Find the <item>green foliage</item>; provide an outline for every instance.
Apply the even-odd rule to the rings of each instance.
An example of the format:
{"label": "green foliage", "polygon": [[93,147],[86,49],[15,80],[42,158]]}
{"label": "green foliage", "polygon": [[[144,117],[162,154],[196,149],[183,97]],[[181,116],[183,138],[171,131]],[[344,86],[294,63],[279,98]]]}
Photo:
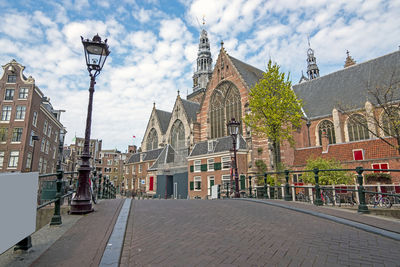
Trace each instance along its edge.
{"label": "green foliage", "polygon": [[266,172],[267,170],[267,166],[263,160],[259,159],[255,161],[255,164],[257,168],[257,172],[258,174],[262,174]]}
{"label": "green foliage", "polygon": [[370,184],[377,183],[390,183],[392,179],[391,175],[387,173],[368,173],[370,174],[365,174],[365,179],[366,183]]}
{"label": "green foliage", "polygon": [[[354,175],[348,172],[342,171],[325,171],[323,172],[319,172],[319,185],[345,184],[354,184]],[[334,169],[343,169],[343,168],[339,161],[332,159],[314,158],[316,159],[311,158],[307,160],[306,170],[312,170],[316,168],[321,170]],[[315,184],[315,178],[313,172],[307,172],[303,174],[302,178],[305,183]]]}
{"label": "green foliage", "polygon": [[263,137],[269,138],[274,143],[279,143],[284,140],[288,140],[293,145],[293,139],[292,132],[301,125],[301,121],[302,111],[301,113],[302,102],[296,96],[291,87],[291,83],[288,76],[280,72],[280,66],[270,60],[266,72],[263,77],[254,87],[250,89],[250,94],[249,103],[250,113],[246,115],[244,119],[247,125],[249,125],[255,133]]}

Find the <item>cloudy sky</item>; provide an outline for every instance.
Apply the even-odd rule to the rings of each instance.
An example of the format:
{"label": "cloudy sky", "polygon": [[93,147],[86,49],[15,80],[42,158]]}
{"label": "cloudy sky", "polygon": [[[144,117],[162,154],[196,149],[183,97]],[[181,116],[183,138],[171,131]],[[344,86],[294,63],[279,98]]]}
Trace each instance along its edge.
{"label": "cloudy sky", "polygon": [[307,37],[315,53],[321,76],[343,68],[347,51],[358,63],[398,50],[400,43],[400,1],[358,0],[212,0],[118,0],[55,0],[51,1],[37,0],[0,0],[0,14],[2,18],[0,29],[0,63],[3,65],[14,59],[26,67],[24,75],[35,77],[37,86],[50,98],[54,108],[67,110],[62,116],[62,122],[67,128],[66,144],[70,144],[74,135],[83,137],[87,110],[89,79],[85,64],[80,36],[91,38],[97,33],[108,40],[111,52],[102,72],[98,77],[95,89],[92,128],[92,138],[103,139],[103,148],[109,149],[116,148],[124,152],[129,144],[140,145],[153,104],[160,109],[171,111],[178,91],[185,97],[187,92],[191,93],[193,71],[195,66],[198,41],[203,15],[206,21],[205,28],[209,34],[214,63],[222,40],[227,53],[264,71],[269,58],[281,65],[283,71],[290,72],[293,83],[297,83],[306,64]]}

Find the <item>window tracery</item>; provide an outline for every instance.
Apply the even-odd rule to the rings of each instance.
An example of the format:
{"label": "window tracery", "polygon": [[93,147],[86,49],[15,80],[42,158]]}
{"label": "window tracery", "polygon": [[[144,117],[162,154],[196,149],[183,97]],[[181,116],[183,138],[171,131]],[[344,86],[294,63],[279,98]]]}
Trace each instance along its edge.
{"label": "window tracery", "polygon": [[146,145],[146,149],[147,151],[152,150],[158,148],[158,136],[157,131],[153,128],[152,128],[149,133],[147,139]]}

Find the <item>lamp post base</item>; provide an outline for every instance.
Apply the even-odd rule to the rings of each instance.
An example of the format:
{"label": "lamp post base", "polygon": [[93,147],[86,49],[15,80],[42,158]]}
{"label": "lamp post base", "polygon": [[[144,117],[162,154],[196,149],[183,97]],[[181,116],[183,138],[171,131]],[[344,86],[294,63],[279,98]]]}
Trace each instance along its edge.
{"label": "lamp post base", "polygon": [[91,200],[83,199],[84,200],[73,199],[71,203],[70,214],[86,214],[94,211]]}

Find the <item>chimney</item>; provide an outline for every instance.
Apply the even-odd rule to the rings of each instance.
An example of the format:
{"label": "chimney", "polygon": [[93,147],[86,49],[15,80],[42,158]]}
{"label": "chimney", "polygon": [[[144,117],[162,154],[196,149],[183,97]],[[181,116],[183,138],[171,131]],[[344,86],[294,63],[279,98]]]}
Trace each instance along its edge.
{"label": "chimney", "polygon": [[329,140],[328,136],[326,132],[323,132],[321,138],[321,143],[322,141],[321,147],[322,145],[322,151],[323,153],[327,153],[328,151]]}

